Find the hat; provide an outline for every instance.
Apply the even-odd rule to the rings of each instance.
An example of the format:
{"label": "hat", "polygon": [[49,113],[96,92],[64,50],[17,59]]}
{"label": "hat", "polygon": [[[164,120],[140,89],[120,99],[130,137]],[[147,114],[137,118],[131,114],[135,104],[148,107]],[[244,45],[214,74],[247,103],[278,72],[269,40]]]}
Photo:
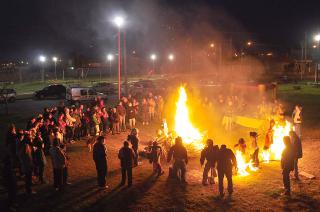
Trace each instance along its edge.
{"label": "hat", "polygon": [[258,136],[257,132],[250,132],[250,137],[258,137]]}

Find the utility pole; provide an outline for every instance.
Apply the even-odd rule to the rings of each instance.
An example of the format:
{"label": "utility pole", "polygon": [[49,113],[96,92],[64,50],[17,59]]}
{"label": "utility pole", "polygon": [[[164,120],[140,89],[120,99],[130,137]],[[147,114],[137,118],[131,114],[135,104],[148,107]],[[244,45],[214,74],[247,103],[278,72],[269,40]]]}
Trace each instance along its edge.
{"label": "utility pole", "polygon": [[123,48],[124,54],[124,73],[125,89],[125,95],[128,95],[128,86],[127,71],[127,57],[126,42],[126,34],[124,29],[123,34],[123,46],[124,50]]}

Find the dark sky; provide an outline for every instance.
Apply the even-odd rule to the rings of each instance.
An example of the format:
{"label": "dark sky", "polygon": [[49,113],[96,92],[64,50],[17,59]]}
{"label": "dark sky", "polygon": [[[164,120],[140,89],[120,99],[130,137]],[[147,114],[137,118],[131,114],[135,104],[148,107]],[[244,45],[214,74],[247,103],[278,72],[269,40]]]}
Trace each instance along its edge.
{"label": "dark sky", "polygon": [[[0,4],[0,59],[33,58],[40,53],[66,55],[73,53],[82,54],[89,54],[97,57],[115,48],[116,32],[110,21],[111,17],[118,13],[126,14],[128,23],[126,29],[129,49],[139,49],[143,51],[155,51],[164,47],[166,40],[187,36],[197,39],[204,40],[219,34],[220,37],[229,36],[236,42],[248,39],[252,39],[264,43],[277,46],[281,48],[297,47],[303,38],[306,31],[310,39],[314,33],[320,30],[320,1],[276,0],[218,0],[214,1],[188,0],[120,0],[116,1],[96,0],[2,0]],[[168,30],[167,26],[175,26]]]}

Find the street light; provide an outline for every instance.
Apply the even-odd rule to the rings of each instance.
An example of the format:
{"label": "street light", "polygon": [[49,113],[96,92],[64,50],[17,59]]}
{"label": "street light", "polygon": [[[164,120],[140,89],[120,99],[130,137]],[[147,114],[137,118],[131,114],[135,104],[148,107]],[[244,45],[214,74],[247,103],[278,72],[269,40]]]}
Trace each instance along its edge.
{"label": "street light", "polygon": [[40,55],[39,57],[39,61],[41,64],[41,80],[43,83],[45,78],[44,77],[44,64],[46,61],[46,57],[44,55]]}
{"label": "street light", "polygon": [[214,43],[211,43],[210,46],[212,48],[214,48],[215,44],[214,46]]}
{"label": "street light", "polygon": [[151,61],[152,59],[153,66],[153,70],[155,73],[155,61],[157,58],[156,54],[151,54],[150,57]]}
{"label": "street light", "polygon": [[118,97],[120,101],[121,95],[121,36],[121,32],[120,30],[124,24],[124,18],[120,16],[116,16],[113,21],[115,25],[118,29]]}
{"label": "street light", "polygon": [[251,46],[253,44],[252,41],[248,41],[247,44],[247,46]]}
{"label": "street light", "polygon": [[56,69],[58,58],[54,56],[53,58],[52,56],[52,61],[54,62],[55,68],[55,77],[57,81],[57,70]]}
{"label": "street light", "polygon": [[168,57],[169,60],[172,61],[174,60],[174,55],[173,54],[169,54]]}
{"label": "street light", "polygon": [[[320,32],[319,34],[317,34],[314,36],[314,40],[317,42],[317,46],[313,48],[317,48],[318,46],[318,51],[317,49],[318,53],[318,58],[320,54],[320,47],[319,49],[320,43]],[[316,64],[315,73],[315,83],[317,83],[317,81],[318,75],[317,77],[318,73],[318,68],[319,64],[320,63]]]}
{"label": "street light", "polygon": [[111,74],[112,62],[114,58],[115,57],[111,54],[109,54],[107,55],[107,59],[109,62],[109,74],[111,78]]}

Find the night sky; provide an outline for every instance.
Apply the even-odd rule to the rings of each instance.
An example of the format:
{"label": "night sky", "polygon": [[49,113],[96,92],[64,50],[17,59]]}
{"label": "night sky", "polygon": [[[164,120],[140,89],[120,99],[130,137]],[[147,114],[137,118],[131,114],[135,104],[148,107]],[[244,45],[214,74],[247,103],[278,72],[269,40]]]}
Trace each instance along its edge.
{"label": "night sky", "polygon": [[299,47],[305,33],[311,38],[320,28],[320,1],[276,0],[258,0],[246,1],[234,0],[206,1],[184,0],[162,0],[154,1],[150,0],[130,1],[66,0],[2,0],[0,7],[0,20],[1,24],[0,43],[0,59],[32,58],[39,53],[67,55],[74,53],[89,54],[94,57],[98,57],[108,51],[115,49],[116,31],[110,20],[116,14],[126,14],[128,22],[126,28],[129,49],[137,49],[141,51],[150,51],[160,49],[172,37],[178,39],[182,36],[192,37],[193,39],[210,40],[210,36],[214,36],[218,33],[222,37],[226,35],[232,38],[235,42],[249,39],[276,46],[280,48],[290,48]]}

